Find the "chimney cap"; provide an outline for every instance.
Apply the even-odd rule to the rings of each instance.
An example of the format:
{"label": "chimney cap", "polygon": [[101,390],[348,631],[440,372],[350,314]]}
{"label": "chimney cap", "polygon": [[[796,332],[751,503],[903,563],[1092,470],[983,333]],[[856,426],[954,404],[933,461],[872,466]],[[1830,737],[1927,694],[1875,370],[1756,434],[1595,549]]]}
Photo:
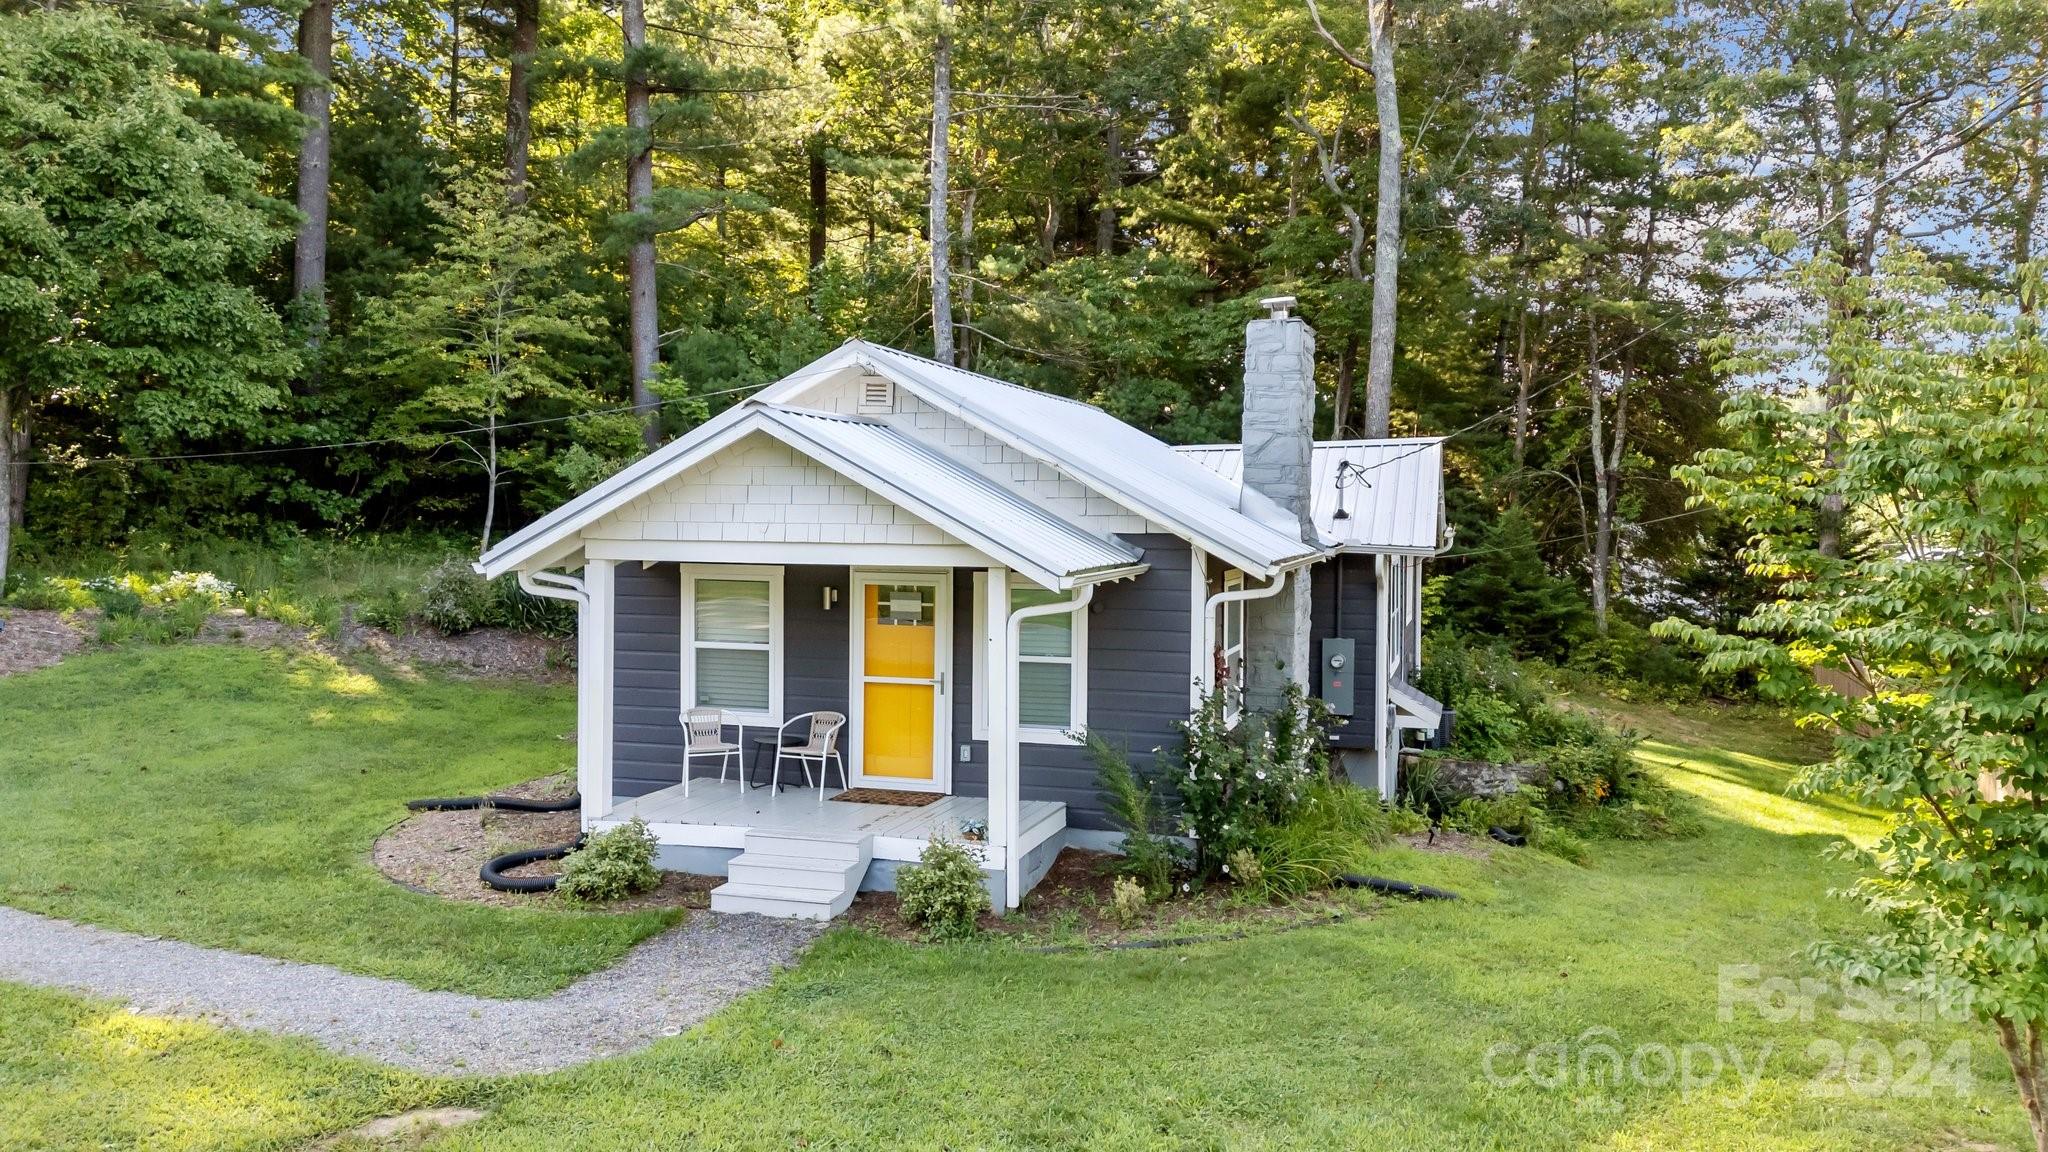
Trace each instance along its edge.
{"label": "chimney cap", "polygon": [[1271,319],[1288,319],[1288,310],[1296,306],[1297,298],[1291,295],[1263,298],[1259,301],[1260,306],[1269,310]]}

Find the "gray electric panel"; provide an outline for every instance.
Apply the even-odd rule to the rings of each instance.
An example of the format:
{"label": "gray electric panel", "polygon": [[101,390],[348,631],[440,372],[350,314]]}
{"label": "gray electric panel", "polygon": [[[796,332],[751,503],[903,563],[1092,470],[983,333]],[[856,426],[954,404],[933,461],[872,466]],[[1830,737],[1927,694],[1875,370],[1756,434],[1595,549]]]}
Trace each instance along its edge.
{"label": "gray electric panel", "polygon": [[1353,639],[1332,637],[1320,640],[1321,698],[1334,715],[1349,717],[1355,712],[1353,679],[1356,670],[1355,647]]}

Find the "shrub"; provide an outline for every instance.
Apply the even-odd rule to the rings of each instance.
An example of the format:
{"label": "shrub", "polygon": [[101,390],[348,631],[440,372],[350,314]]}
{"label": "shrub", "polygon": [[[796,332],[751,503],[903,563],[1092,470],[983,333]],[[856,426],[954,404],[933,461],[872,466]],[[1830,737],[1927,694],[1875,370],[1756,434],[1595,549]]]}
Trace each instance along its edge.
{"label": "shrub", "polygon": [[1388,815],[1375,797],[1355,787],[1324,778],[1308,785],[1302,802],[1288,821],[1260,828],[1254,836],[1257,867],[1250,878],[1239,876],[1241,882],[1258,887],[1271,896],[1288,897],[1329,886],[1342,873],[1362,870],[1372,848],[1386,843],[1390,836]]}
{"label": "shrub", "polygon": [[96,606],[93,596],[80,580],[56,577],[50,577],[37,581],[24,581],[10,599],[11,604],[25,609],[56,611],[80,611]]}
{"label": "shrub", "polygon": [[1180,829],[1196,842],[1195,870],[1205,879],[1219,875],[1223,866],[1237,850],[1253,848],[1257,829],[1291,820],[1312,782],[1328,777],[1327,737],[1318,702],[1307,699],[1298,686],[1290,686],[1286,705],[1275,715],[1244,714],[1233,728],[1225,722],[1222,693],[1210,695],[1190,720],[1184,723],[1178,767],[1169,775],[1180,802]]}
{"label": "shrub", "polygon": [[1391,835],[1413,835],[1426,832],[1430,826],[1430,820],[1420,812],[1403,804],[1389,809],[1387,813],[1388,829]]}
{"label": "shrub", "polygon": [[404,633],[418,608],[418,597],[399,589],[385,589],[368,598],[357,607],[356,618],[365,625],[394,633]]}
{"label": "shrub", "polygon": [[558,599],[532,596],[519,586],[515,577],[506,575],[493,583],[493,606],[489,622],[497,626],[538,634],[557,637],[573,635],[577,624],[577,608],[573,602]]}
{"label": "shrub", "polygon": [[896,883],[900,912],[906,921],[924,928],[928,937],[935,940],[968,938],[976,933],[978,917],[991,907],[979,860],[962,844],[935,836],[922,851],[919,864],[900,869]]}
{"label": "shrub", "polygon": [[654,865],[657,842],[644,820],[637,817],[630,822],[596,834],[565,858],[556,890],[572,900],[581,903],[597,903],[610,901],[653,888],[661,879]]}
{"label": "shrub", "polygon": [[491,623],[496,603],[492,586],[472,569],[468,561],[460,558],[452,558],[437,565],[427,573],[423,583],[420,615],[423,620],[446,635],[461,635]]}
{"label": "shrub", "polygon": [[1118,923],[1127,928],[1133,925],[1141,917],[1148,902],[1147,891],[1138,880],[1130,876],[1118,876],[1112,881],[1111,900],[1112,911]]}
{"label": "shrub", "polygon": [[1165,899],[1172,891],[1174,874],[1185,866],[1185,852],[1179,842],[1159,831],[1164,826],[1157,795],[1149,781],[1141,781],[1123,752],[1090,731],[1085,739],[1097,765],[1097,787],[1104,798],[1108,817],[1124,834],[1123,852],[1112,865],[1117,872],[1139,884],[1145,894],[1154,899]]}
{"label": "shrub", "polygon": [[[488,582],[474,571],[468,560],[458,557],[444,561],[426,573],[416,611],[421,619],[446,635],[460,635],[488,625],[556,636],[572,634],[576,624],[576,608],[571,602],[532,596],[519,587],[514,576]],[[402,601],[387,597],[387,603],[395,606]],[[403,602],[408,609],[412,606],[408,597]]]}

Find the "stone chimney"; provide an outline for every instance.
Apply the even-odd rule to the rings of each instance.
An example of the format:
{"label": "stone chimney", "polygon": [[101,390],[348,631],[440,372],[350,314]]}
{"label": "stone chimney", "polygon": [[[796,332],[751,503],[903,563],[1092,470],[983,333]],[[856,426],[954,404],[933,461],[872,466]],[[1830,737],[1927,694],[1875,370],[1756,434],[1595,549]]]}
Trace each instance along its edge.
{"label": "stone chimney", "polygon": [[1310,471],[1315,403],[1314,380],[1314,332],[1304,320],[1287,315],[1296,298],[1276,297],[1260,301],[1270,315],[1247,323],[1242,408],[1242,471],[1240,511],[1271,523],[1271,509],[1261,508],[1253,493],[1264,496],[1288,515],[1303,541],[1314,543],[1317,539],[1310,512]]}
{"label": "stone chimney", "polygon": [[[1239,508],[1247,515],[1297,536],[1313,548],[1319,541],[1311,515],[1311,460],[1314,412],[1314,332],[1303,320],[1287,315],[1296,302],[1292,296],[1262,300],[1270,315],[1247,323],[1242,416],[1242,475]],[[1290,573],[1287,586],[1272,597],[1249,600],[1245,607],[1245,700],[1248,708],[1270,712],[1282,706],[1288,682],[1308,687],[1310,667],[1310,587],[1307,567]]]}

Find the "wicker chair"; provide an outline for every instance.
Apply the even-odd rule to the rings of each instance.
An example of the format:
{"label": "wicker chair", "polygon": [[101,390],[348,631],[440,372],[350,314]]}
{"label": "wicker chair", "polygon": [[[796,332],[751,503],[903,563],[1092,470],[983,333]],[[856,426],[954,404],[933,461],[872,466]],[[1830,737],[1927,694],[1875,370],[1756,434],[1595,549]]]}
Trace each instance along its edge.
{"label": "wicker chair", "polygon": [[[780,769],[785,759],[796,760],[804,769],[806,786],[812,786],[811,765],[815,763],[818,770],[816,782],[821,806],[825,799],[826,761],[838,763],[843,787],[850,787],[847,771],[838,749],[838,740],[846,721],[845,714],[831,711],[817,711],[794,716],[781,727],[772,782],[778,789]],[[794,744],[788,743],[793,729],[806,735],[805,742]]]}
{"label": "wicker chair", "polygon": [[723,733],[729,722],[729,716],[724,710],[715,708],[692,708],[684,712],[682,718],[686,739],[684,758],[683,784],[686,798],[690,795],[691,766],[696,758],[717,757],[721,763],[720,783],[725,783],[727,769],[739,763],[740,744],[725,741]]}

